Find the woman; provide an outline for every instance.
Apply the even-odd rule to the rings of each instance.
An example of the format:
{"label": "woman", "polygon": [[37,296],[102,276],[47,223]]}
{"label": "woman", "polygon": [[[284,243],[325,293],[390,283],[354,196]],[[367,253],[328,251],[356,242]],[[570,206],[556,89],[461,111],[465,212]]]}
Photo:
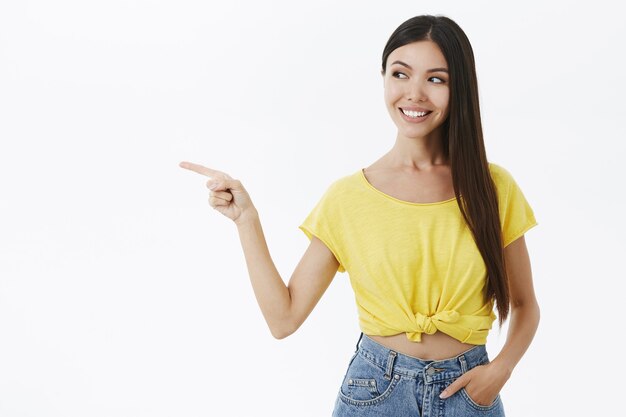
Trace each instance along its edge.
{"label": "woman", "polygon": [[[293,333],[303,323],[330,284],[337,271],[349,273],[356,300],[362,332],[338,393],[333,416],[501,416],[505,414],[499,393],[531,342],[539,323],[539,308],[534,294],[530,264],[524,233],[537,224],[532,210],[511,174],[502,167],[487,161],[482,132],[473,50],[463,30],[448,17],[423,15],[407,20],[393,32],[383,52],[382,67],[385,104],[398,130],[394,147],[370,166],[333,182],[300,227],[311,242],[286,287],[270,257],[256,210],[241,183],[222,172],[183,161],[181,166],[211,177],[209,204],[237,224],[253,288],[264,316],[274,337],[281,339]],[[500,353],[490,362],[484,344],[495,317],[494,305],[501,325],[511,315],[507,339]]]}

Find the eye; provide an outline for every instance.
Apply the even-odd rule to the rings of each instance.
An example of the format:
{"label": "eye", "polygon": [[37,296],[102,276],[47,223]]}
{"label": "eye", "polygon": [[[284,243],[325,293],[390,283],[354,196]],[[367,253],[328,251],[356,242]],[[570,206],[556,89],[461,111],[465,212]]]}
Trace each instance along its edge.
{"label": "eye", "polygon": [[432,77],[429,79],[434,79],[439,81],[435,82],[436,83],[438,84],[445,83],[445,80],[441,79],[443,78],[436,77]]}
{"label": "eye", "polygon": [[396,78],[402,79],[409,78],[403,73],[398,71],[394,71],[392,75],[392,76]]}

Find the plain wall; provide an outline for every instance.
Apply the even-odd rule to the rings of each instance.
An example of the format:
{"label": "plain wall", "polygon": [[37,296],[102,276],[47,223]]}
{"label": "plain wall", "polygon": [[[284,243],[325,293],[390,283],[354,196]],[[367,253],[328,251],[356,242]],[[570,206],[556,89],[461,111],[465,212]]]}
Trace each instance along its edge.
{"label": "plain wall", "polygon": [[[384,107],[380,62],[381,51],[391,32],[407,18],[424,13],[448,15],[467,32],[476,56],[487,158],[511,171],[534,210],[539,224],[526,235],[542,318],[535,340],[501,393],[508,416],[606,415],[618,402],[622,347],[615,339],[621,325],[625,206],[623,192],[625,63],[622,44],[626,31],[615,2],[526,1],[508,5],[487,1],[305,2],[106,1],[1,1],[0,7],[0,415],[4,417],[107,416],[329,416],[359,333],[354,298],[347,274],[339,273],[309,318],[295,334],[281,341],[272,338],[254,297],[235,225],[208,205],[207,179],[177,166],[184,159],[222,170],[243,182],[259,212],[272,258],[286,283],[309,243],[298,227],[332,180],[367,166],[392,147],[396,131]],[[505,342],[506,329],[493,330],[486,345],[493,358]]]}

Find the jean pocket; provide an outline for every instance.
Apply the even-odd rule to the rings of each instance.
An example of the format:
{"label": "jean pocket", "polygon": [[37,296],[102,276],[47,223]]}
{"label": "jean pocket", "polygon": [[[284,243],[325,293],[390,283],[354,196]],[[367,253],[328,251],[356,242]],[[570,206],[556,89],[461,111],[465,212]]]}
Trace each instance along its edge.
{"label": "jean pocket", "polygon": [[[490,405],[483,405],[478,403],[470,396],[465,387],[461,387],[458,391],[451,396],[443,400],[442,407],[444,415],[452,417],[468,417],[472,416],[491,417],[504,417],[504,410],[500,394],[499,393]],[[459,378],[457,377],[445,381],[440,387],[441,392],[450,385]],[[489,359],[481,358],[472,368],[489,363]]]}
{"label": "jean pocket", "polygon": [[499,393],[490,405],[482,405],[473,400],[468,393],[464,387],[460,389],[461,395],[466,402],[472,407],[479,410],[485,410],[483,411],[491,410],[495,408],[499,405],[500,399]]}
{"label": "jean pocket", "polygon": [[340,398],[345,402],[351,405],[360,406],[366,406],[376,404],[386,399],[391,395],[401,379],[400,374],[392,374],[390,379],[385,378],[385,370],[358,353],[353,359],[350,364],[342,382],[339,394]]}

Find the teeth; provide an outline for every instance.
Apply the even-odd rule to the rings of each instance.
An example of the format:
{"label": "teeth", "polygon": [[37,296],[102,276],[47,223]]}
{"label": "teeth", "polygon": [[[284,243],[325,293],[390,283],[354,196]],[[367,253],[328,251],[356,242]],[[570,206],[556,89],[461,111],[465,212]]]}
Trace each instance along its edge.
{"label": "teeth", "polygon": [[416,118],[417,117],[421,117],[425,116],[428,112],[420,112],[402,109],[401,109],[404,114],[410,117]]}

